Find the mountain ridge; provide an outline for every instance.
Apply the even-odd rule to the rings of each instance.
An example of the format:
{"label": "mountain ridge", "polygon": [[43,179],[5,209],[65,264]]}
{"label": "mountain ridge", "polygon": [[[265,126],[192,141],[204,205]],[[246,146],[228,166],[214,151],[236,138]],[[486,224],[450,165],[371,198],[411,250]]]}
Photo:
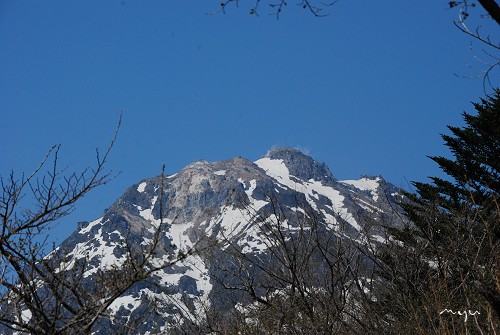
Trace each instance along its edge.
{"label": "mountain ridge", "polygon": [[[219,279],[225,275],[221,269],[233,266],[224,262],[229,246],[251,259],[259,259],[274,249],[269,243],[268,223],[275,221],[292,240],[307,220],[314,220],[322,233],[358,243],[381,243],[386,237],[383,230],[369,226],[366,222],[384,222],[388,225],[397,224],[398,217],[393,211],[401,199],[400,190],[379,177],[342,181],[336,179],[324,163],[320,163],[296,149],[278,148],[269,151],[266,155],[254,162],[240,157],[214,162],[198,161],[188,165],[175,174],[144,179],[129,187],[102,216],[90,222],[80,222],[75,232],[50,255],[51,259],[59,261],[56,271],[80,271],[82,284],[92,290],[99,275],[127,267],[133,257],[142,258],[153,255],[145,270],[157,268],[148,281],[137,283],[126,289],[107,309],[107,317],[97,323],[92,334],[111,334],[118,324],[128,322],[146,312],[152,301],[161,302],[150,321],[137,326],[140,333],[160,333],[171,327],[179,317],[196,320],[204,309],[221,307],[225,302],[215,303],[215,294],[224,288]],[[241,294],[241,301],[229,308],[233,311],[239,303],[250,302]],[[237,283],[239,278],[228,276],[229,283]]]}

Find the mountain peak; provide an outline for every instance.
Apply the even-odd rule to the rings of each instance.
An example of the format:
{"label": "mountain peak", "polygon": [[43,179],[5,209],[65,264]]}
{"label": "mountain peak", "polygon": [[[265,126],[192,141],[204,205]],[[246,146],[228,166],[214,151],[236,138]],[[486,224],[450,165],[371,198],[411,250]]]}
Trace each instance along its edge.
{"label": "mountain peak", "polygon": [[[48,311],[64,320],[71,314],[65,306],[80,308],[71,293],[92,291],[97,298],[91,303],[98,307],[104,299],[114,299],[90,330],[94,334],[107,335],[121,333],[128,327],[141,334],[158,334],[170,331],[186,333],[205,329],[204,316],[221,315],[220,322],[230,322],[236,313],[253,313],[255,292],[249,297],[238,285],[251,279],[263,294],[282,295],[284,284],[267,289],[270,282],[264,269],[280,269],[284,265],[275,257],[277,249],[289,241],[311,245],[311,258],[318,274],[312,277],[328,275],[320,271],[331,269],[313,253],[323,241],[348,241],[358,248],[367,243],[385,243],[385,227],[398,224],[401,214],[397,211],[401,191],[378,177],[363,177],[359,180],[336,181],[326,165],[318,162],[298,149],[276,147],[254,163],[241,157],[215,162],[200,161],[190,164],[173,175],[144,179],[133,185],[99,218],[91,222],[80,222],[76,231],[48,256],[59,282],[70,279],[76,289],[63,287],[61,293],[54,291],[54,285],[45,279],[53,277],[32,277],[42,293],[47,295]],[[104,291],[101,278],[127,278],[153,268],[157,269],[152,275],[130,286],[118,297],[108,298],[108,291],[113,294],[115,285]],[[25,303],[18,310],[19,319],[31,327],[38,318]],[[241,268],[236,265],[261,267],[248,277],[242,277]],[[0,323],[0,334],[14,335],[19,332],[7,328]],[[17,301],[0,304],[8,313]],[[239,293],[233,296],[227,287],[236,287]],[[253,259],[263,263],[241,263]],[[234,250],[242,258],[232,258]],[[231,300],[226,302],[226,293],[231,294]],[[376,221],[384,223],[384,227],[375,225]],[[364,254],[354,259],[365,259]],[[252,314],[241,314],[245,319]],[[371,225],[365,230],[365,222]],[[66,305],[53,303],[63,301]]]}
{"label": "mountain peak", "polygon": [[334,177],[325,163],[319,163],[311,157],[296,149],[284,147],[285,148],[274,148],[269,150],[264,157],[264,159],[277,160],[281,160],[289,170],[290,174],[303,180],[307,181],[311,179],[328,183],[335,181],[335,177]]}
{"label": "mountain peak", "polygon": [[274,159],[279,159],[283,157],[281,156],[294,155],[300,155],[307,156],[301,150],[293,148],[285,147],[281,147],[277,148],[270,148],[264,157]]}

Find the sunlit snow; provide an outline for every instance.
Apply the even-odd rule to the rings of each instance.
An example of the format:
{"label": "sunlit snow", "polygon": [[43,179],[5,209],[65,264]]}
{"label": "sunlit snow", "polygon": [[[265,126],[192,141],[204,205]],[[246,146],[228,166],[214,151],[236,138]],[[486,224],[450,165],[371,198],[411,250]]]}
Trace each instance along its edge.
{"label": "sunlit snow", "polygon": [[101,224],[102,217],[91,222],[84,228],[80,229],[79,234],[86,234],[90,232],[93,227],[99,224]]}
{"label": "sunlit snow", "polygon": [[273,178],[278,182],[298,192],[305,194],[310,205],[316,210],[318,210],[316,203],[312,198],[318,199],[318,194],[323,195],[332,201],[332,210],[337,213],[357,230],[359,231],[361,228],[344,206],[343,202],[344,198],[338,191],[329,186],[325,186],[321,182],[313,180],[299,182],[290,178],[290,173],[283,160],[279,159],[262,158],[254,162],[267,173],[266,174]]}
{"label": "sunlit snow", "polygon": [[[108,308],[110,311],[110,317],[114,317],[121,307],[125,308],[131,312],[141,305],[141,298],[134,298],[133,296],[129,295],[127,296],[123,296],[115,299],[112,303]],[[130,319],[130,315],[128,315],[126,319]]]}
{"label": "sunlit snow", "polygon": [[255,189],[257,185],[257,180],[253,179],[248,182],[250,184],[248,188],[247,187],[246,182],[239,178],[238,180],[245,188],[245,192],[251,202],[251,207],[253,211],[257,211],[259,210],[268,203],[267,201],[254,199],[253,196],[253,192]]}
{"label": "sunlit snow", "polygon": [[341,181],[342,183],[354,186],[356,188],[363,191],[370,191],[372,195],[373,200],[376,201],[378,200],[378,195],[377,190],[379,186],[379,181],[382,180],[378,177],[374,179],[362,178],[358,180],[347,180]]}
{"label": "sunlit snow", "polygon": [[[72,251],[65,257],[69,261],[62,261],[56,272],[71,270],[75,265],[77,260],[85,258],[89,263],[94,257],[99,257],[99,267],[102,269],[109,269],[115,266],[121,266],[125,260],[125,256],[119,258],[114,255],[114,252],[116,247],[116,243],[110,243],[103,240],[103,234],[101,227],[93,239],[82,243],[78,243]],[[98,268],[94,267],[89,269],[84,273],[84,277],[87,277],[98,271]],[[116,230],[108,235],[117,234],[121,242],[125,240],[119,231]]]}
{"label": "sunlit snow", "polygon": [[27,321],[31,320],[32,316],[32,312],[28,309],[21,311],[21,318],[23,322],[29,322]]}
{"label": "sunlit snow", "polygon": [[144,192],[145,188],[146,188],[147,184],[148,183],[144,182],[142,183],[138,186],[137,191],[141,193]]}
{"label": "sunlit snow", "polygon": [[139,211],[140,216],[151,223],[154,227],[158,227],[160,223],[160,221],[159,219],[155,219],[153,213],[153,209],[155,205],[158,198],[158,196],[155,196],[152,200],[151,207],[146,209],[142,210]]}

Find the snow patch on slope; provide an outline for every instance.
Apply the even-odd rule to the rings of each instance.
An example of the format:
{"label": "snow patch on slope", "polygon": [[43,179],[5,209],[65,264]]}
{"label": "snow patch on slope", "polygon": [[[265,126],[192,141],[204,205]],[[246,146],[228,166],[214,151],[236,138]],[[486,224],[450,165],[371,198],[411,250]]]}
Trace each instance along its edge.
{"label": "snow patch on slope", "polygon": [[145,188],[146,188],[147,184],[148,183],[144,182],[142,183],[138,186],[137,191],[140,193],[144,192]]}
{"label": "snow patch on slope", "polygon": [[79,234],[86,234],[90,232],[93,227],[99,224],[101,224],[102,217],[99,218],[91,222],[85,227],[79,230]]}
{"label": "snow patch on slope", "polygon": [[21,312],[21,318],[23,322],[28,322],[30,321],[32,317],[32,313],[31,310],[27,309]]}
{"label": "snow patch on slope", "polygon": [[253,192],[256,188],[257,184],[257,180],[253,179],[248,182],[250,184],[248,188],[247,187],[246,183],[243,179],[239,178],[238,181],[244,186],[246,195],[247,195],[251,202],[251,206],[252,210],[257,211],[259,210],[268,203],[267,201],[254,199],[253,196]]}
{"label": "snow patch on slope", "polygon": [[345,180],[340,182],[346,184],[353,186],[358,189],[362,191],[368,191],[371,193],[373,201],[377,201],[379,196],[378,195],[377,190],[379,186],[379,181],[382,179],[378,177],[374,178],[376,179],[362,178],[358,180]]}
{"label": "snow patch on slope", "polygon": [[[165,285],[179,285],[180,281],[183,276],[188,276],[195,280],[196,284],[196,290],[203,294],[198,298],[205,303],[208,301],[208,295],[212,289],[212,285],[210,282],[210,278],[207,274],[209,271],[203,260],[200,256],[195,254],[175,264],[181,268],[185,267],[185,271],[173,274],[161,271],[155,274],[161,278],[161,282]],[[172,239],[172,243],[180,250],[186,252],[195,247],[195,243],[190,240],[187,233],[189,227],[193,227],[193,223],[176,223],[166,221],[169,225],[169,229],[168,233]],[[169,261],[168,260],[159,260],[160,265],[164,261]],[[166,254],[163,256],[169,258]],[[200,225],[204,225],[203,221]]]}
{"label": "snow patch on slope", "polygon": [[[138,298],[134,298],[131,294],[127,296],[123,296],[116,299],[113,302],[108,308],[109,311],[110,309],[110,317],[113,318],[120,309],[123,308],[129,310],[130,313],[133,312],[136,308],[140,306],[142,301],[138,296]],[[130,319],[130,314],[127,317],[127,319]]]}
{"label": "snow patch on slope", "polygon": [[144,219],[150,222],[156,228],[158,227],[160,223],[160,219],[155,219],[153,213],[153,209],[155,205],[158,198],[158,196],[154,196],[152,200],[151,207],[143,210],[140,210],[141,206],[136,206],[139,210],[139,215]]}
{"label": "snow patch on slope", "polygon": [[65,256],[66,261],[62,261],[56,272],[71,270],[79,259],[85,259],[90,263],[93,259],[97,257],[99,266],[97,267],[92,267],[88,268],[83,275],[85,278],[97,272],[99,268],[103,270],[107,270],[116,266],[118,267],[122,265],[126,259],[125,255],[122,257],[116,257],[114,253],[117,245],[124,240],[124,239],[120,232],[116,230],[108,234],[108,236],[115,234],[118,234],[118,243],[105,241],[103,238],[103,232],[101,227],[97,234],[92,239],[82,243],[78,243],[75,247],[69,254]]}
{"label": "snow patch on slope", "polygon": [[[173,243],[176,247],[183,249],[186,248],[191,248],[193,245],[188,236],[187,231],[189,227],[192,227],[192,223],[187,222],[185,223],[173,223],[171,220],[167,219],[167,224],[169,224],[169,235],[171,236]],[[199,225],[203,225],[203,221],[202,223]]]}
{"label": "snow patch on slope", "polygon": [[318,210],[316,203],[312,198],[319,199],[319,195],[325,196],[332,202],[332,206],[331,210],[338,214],[358,231],[361,229],[360,225],[356,222],[352,216],[345,207],[343,202],[345,198],[340,193],[340,192],[329,186],[324,186],[321,181],[316,181],[312,179],[308,181],[302,181],[299,179],[292,180],[288,169],[283,160],[279,159],[274,160],[269,158],[263,158],[256,161],[255,164],[265,171],[267,175],[275,179],[277,182],[305,195],[310,205],[316,210]]}
{"label": "snow patch on slope", "polygon": [[258,166],[266,172],[266,174],[272,177],[278,181],[288,186],[289,182],[295,183],[290,180],[290,173],[283,160],[279,159],[280,160],[274,160],[266,157],[253,162]]}

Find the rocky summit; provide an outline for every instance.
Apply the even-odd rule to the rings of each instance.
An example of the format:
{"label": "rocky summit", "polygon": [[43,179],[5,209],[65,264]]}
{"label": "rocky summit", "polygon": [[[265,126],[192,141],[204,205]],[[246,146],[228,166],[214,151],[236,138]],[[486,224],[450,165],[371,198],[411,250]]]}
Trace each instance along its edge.
{"label": "rocky summit", "polygon": [[243,294],[234,296],[229,304],[220,292],[243,282],[234,274],[249,270],[243,262],[239,267],[231,256],[236,252],[247,259],[272,259],[278,244],[270,241],[271,232],[278,232],[286,236],[282,241],[291,241],[300,234],[311,230],[311,221],[322,235],[351,241],[362,248],[367,245],[373,246],[386,240],[385,230],[375,223],[385,222],[383,226],[397,225],[399,221],[398,202],[402,198],[401,191],[380,177],[363,177],[357,180],[337,180],[326,165],[294,149],[280,148],[271,150],[255,163],[240,157],[218,162],[201,161],[190,164],[175,174],[145,179],[132,186],[99,218],[91,222],[80,222],[75,232],[46,258],[58,263],[57,272],[78,271],[80,280],[91,295],[103,284],[98,282],[107,273],[118,272],[131,264],[143,264],[136,260],[150,258],[143,271],[152,270],[148,279],[135,281],[107,306],[105,316],[93,325],[91,334],[114,334],[125,330],[116,330],[120,323],[135,327],[132,333],[151,334],[168,333],[189,323],[196,324],[222,306],[225,313],[244,308],[273,294],[261,290],[253,293],[254,300]]}

